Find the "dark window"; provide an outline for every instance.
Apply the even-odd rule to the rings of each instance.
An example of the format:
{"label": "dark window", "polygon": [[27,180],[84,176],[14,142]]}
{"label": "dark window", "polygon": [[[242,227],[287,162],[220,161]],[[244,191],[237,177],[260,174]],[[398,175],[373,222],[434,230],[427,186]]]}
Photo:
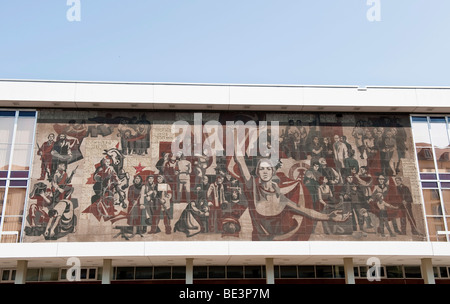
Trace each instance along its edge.
{"label": "dark window", "polygon": [[225,266],[209,266],[209,278],[225,278]]}
{"label": "dark window", "polygon": [[138,279],[153,279],[153,267],[136,267],[135,278]]}
{"label": "dark window", "polygon": [[386,266],[387,279],[388,278],[403,278],[403,274],[402,267],[400,266]]}
{"label": "dark window", "polygon": [[297,278],[297,266],[280,266],[280,270],[281,278]]}
{"label": "dark window", "polygon": [[312,266],[298,266],[298,277],[301,278],[315,278],[315,271],[314,266],[310,265]]}
{"label": "dark window", "polygon": [[159,267],[154,267],[154,278],[157,279],[171,279],[171,267],[169,266],[161,266]]}
{"label": "dark window", "polygon": [[245,278],[262,278],[262,267],[260,266],[245,266]]}
{"label": "dark window", "polygon": [[333,273],[332,266],[319,265],[317,266],[316,267],[316,277],[319,278],[333,278]]}
{"label": "dark window", "polygon": [[186,267],[184,266],[173,266],[172,269],[172,279],[185,279],[186,277]]}
{"label": "dark window", "polygon": [[118,280],[133,280],[134,278],[134,267],[117,267],[117,271],[116,278]]}
{"label": "dark window", "polygon": [[206,266],[194,266],[193,273],[193,278],[196,279],[204,279],[208,278],[208,267]]}
{"label": "dark window", "polygon": [[421,267],[419,266],[405,266],[404,269],[405,273],[405,277],[408,278],[421,278]]}
{"label": "dark window", "polygon": [[227,266],[227,278],[243,278],[244,276],[243,267],[241,266]]}

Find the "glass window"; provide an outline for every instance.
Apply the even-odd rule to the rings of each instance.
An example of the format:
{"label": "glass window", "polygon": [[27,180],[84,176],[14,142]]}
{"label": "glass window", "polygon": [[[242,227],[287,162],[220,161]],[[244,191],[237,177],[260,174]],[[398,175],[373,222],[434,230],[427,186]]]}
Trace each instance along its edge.
{"label": "glass window", "polygon": [[[6,208],[2,217],[0,217],[0,227],[4,228],[0,232],[0,243],[20,241],[20,235],[25,202],[26,188],[28,184],[30,165],[33,151],[36,116],[36,111],[0,111],[0,187],[5,187],[9,185],[10,189],[2,189],[0,193],[2,202],[2,207]],[[4,198],[5,193],[9,193],[5,200]]]}
{"label": "glass window", "polygon": [[11,143],[12,141],[13,134],[15,122],[15,112],[13,111],[0,111],[0,143]]}
{"label": "glass window", "polygon": [[446,215],[450,215],[450,189],[442,189],[442,195],[444,206],[444,210]]}
{"label": "glass window", "polygon": [[4,198],[5,192],[5,188],[0,188],[0,219],[3,211]]}
{"label": "glass window", "polygon": [[14,153],[12,161],[10,170],[29,170],[29,167],[31,158],[32,150],[32,146],[28,144],[15,144],[14,147]]}
{"label": "glass window", "polygon": [[405,278],[420,278],[422,277],[421,272],[421,267],[419,266],[404,266]]}
{"label": "glass window", "polygon": [[136,267],[135,278],[138,279],[152,279],[153,277],[153,267]]}
{"label": "glass window", "polygon": [[432,142],[434,147],[438,169],[438,171],[443,173],[450,172],[450,159],[449,161],[450,148],[446,122],[444,117],[431,117],[430,120],[431,132]]}
{"label": "glass window", "polygon": [[333,273],[332,266],[329,266],[320,265],[316,266],[316,277],[319,278],[333,278]]}
{"label": "glass window", "polygon": [[227,278],[243,278],[244,276],[243,267],[241,266],[227,266]]}
{"label": "glass window", "polygon": [[245,278],[262,278],[262,267],[260,266],[245,266],[244,269],[245,274]]}
{"label": "glass window", "polygon": [[103,269],[102,267],[98,267],[97,270],[97,280],[102,280],[102,275]]}
{"label": "glass window", "polygon": [[344,266],[340,266],[336,265],[335,267],[334,265],[334,278],[345,278],[345,273]]}
{"label": "glass window", "polygon": [[172,279],[185,279],[186,277],[186,267],[184,266],[172,266]]}
{"label": "glass window", "polygon": [[1,280],[4,281],[8,281],[10,276],[10,270],[3,270],[2,273]]}
{"label": "glass window", "polygon": [[133,280],[134,278],[134,267],[117,267],[116,275],[116,279],[119,280]]}
{"label": "glass window", "polygon": [[27,271],[26,277],[26,281],[37,281],[39,280],[39,276],[40,270],[39,268],[28,268]]}
{"label": "glass window", "polygon": [[447,267],[439,267],[439,273],[441,278],[448,278],[449,275],[448,274]]}
{"label": "glass window", "polygon": [[5,214],[6,215],[23,215],[25,198],[26,194],[26,188],[9,188],[8,190],[7,203]]}
{"label": "glass window", "polygon": [[315,278],[315,269],[313,265],[309,265],[307,266],[298,266],[298,277],[301,278]]}
{"label": "glass window", "polygon": [[412,126],[414,134],[414,139],[415,143],[418,162],[420,172],[434,172],[435,168],[433,154],[429,132],[429,128],[428,123],[426,117],[412,117]]}
{"label": "glass window", "polygon": [[443,215],[442,210],[440,198],[439,191],[438,189],[423,189],[422,194],[423,192],[423,197],[427,216],[428,215]]}
{"label": "glass window", "polygon": [[433,173],[420,173],[420,178],[423,180],[435,180],[437,179],[437,175]]}
{"label": "glass window", "polygon": [[225,278],[225,266],[209,266],[209,278]]}
{"label": "glass window", "polygon": [[427,221],[429,233],[430,241],[446,241],[446,236],[438,233],[438,232],[443,231],[445,231],[445,227],[443,217],[427,217]]}
{"label": "glass window", "polygon": [[158,267],[154,267],[154,278],[157,279],[171,279],[171,267],[169,266],[160,266]]}
{"label": "glass window", "polygon": [[193,278],[196,279],[204,279],[208,278],[208,267],[206,266],[194,266],[193,273]]}
{"label": "glass window", "polygon": [[297,278],[297,266],[280,266],[280,277],[283,278]]}
{"label": "glass window", "polygon": [[90,269],[88,271],[88,279],[96,279],[96,269],[94,268]]}
{"label": "glass window", "polygon": [[[6,144],[0,143],[0,172],[3,171],[8,171],[9,167],[10,156],[11,150],[11,146],[10,144]],[[4,173],[2,172],[2,176]],[[6,173],[5,176],[6,178]]]}
{"label": "glass window", "polygon": [[40,273],[40,281],[57,281],[59,276],[59,268],[43,268]]}
{"label": "glass window", "polygon": [[386,266],[386,270],[387,278],[403,278],[403,271],[402,266]]}
{"label": "glass window", "polygon": [[19,114],[19,118],[18,118],[16,134],[15,138],[15,142],[21,144],[30,144],[33,142],[35,121],[35,117],[23,116]]}
{"label": "glass window", "polygon": [[356,277],[360,277],[359,271],[359,267],[358,266],[354,266],[356,267],[353,267],[354,271],[354,276]]}
{"label": "glass window", "polygon": [[280,276],[280,270],[278,265],[274,265],[274,276],[275,278],[279,278]]}

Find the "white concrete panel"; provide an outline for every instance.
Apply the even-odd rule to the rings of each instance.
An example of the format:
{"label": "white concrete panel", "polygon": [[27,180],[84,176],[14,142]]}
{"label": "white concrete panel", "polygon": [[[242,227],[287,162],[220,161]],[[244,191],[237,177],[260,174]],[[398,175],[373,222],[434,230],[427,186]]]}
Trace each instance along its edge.
{"label": "white concrete panel", "polygon": [[35,101],[68,102],[74,102],[76,83],[60,82],[37,82],[29,81],[31,82],[15,81],[0,81],[0,100],[11,101]]}
{"label": "white concrete panel", "polygon": [[229,105],[229,90],[228,86],[214,85],[196,85],[158,84],[154,84],[154,99],[155,105],[162,104],[202,104]]}
{"label": "white concrete panel", "polygon": [[225,255],[229,255],[229,247],[227,242],[145,242],[145,256],[184,256],[188,257],[197,256],[210,256]]}
{"label": "white concrete panel", "polygon": [[57,255],[60,257],[85,257],[89,256],[96,257],[102,257],[127,256],[143,256],[145,252],[144,248],[145,248],[144,242],[125,242],[127,243],[119,242],[84,242],[82,243],[78,242],[74,243],[67,242],[63,243],[58,243],[58,250]]}
{"label": "white concrete panel", "polygon": [[363,101],[366,91],[358,91],[356,87],[354,88],[335,88],[331,87],[327,88],[319,87],[318,88],[312,87],[303,87],[304,106],[317,106],[315,107],[324,106],[358,106],[365,105]]}
{"label": "white concrete panel", "polygon": [[57,243],[5,243],[0,245],[0,258],[18,258],[16,259],[25,258],[36,258],[57,257],[58,245]]}
{"label": "white concrete panel", "polygon": [[354,256],[360,255],[367,256],[388,256],[392,255],[431,256],[433,252],[431,245],[426,242],[363,242],[345,242],[337,241],[335,242],[310,242],[311,255],[331,255]]}
{"label": "white concrete panel", "polygon": [[230,251],[230,255],[236,255],[259,256],[272,256],[295,255],[310,255],[310,249],[309,242],[247,242],[229,242]]}
{"label": "white concrete panel", "polygon": [[415,89],[408,89],[382,88],[370,87],[365,91],[358,91],[362,97],[359,105],[365,108],[369,106],[384,107],[391,113],[392,108],[397,109],[393,111],[398,111],[409,112],[414,110],[417,106],[417,98],[416,94]]}
{"label": "white concrete panel", "polygon": [[75,102],[91,102],[134,103],[153,103],[153,85],[149,84],[119,84],[97,83],[77,83],[75,98]]}
{"label": "white concrete panel", "polygon": [[431,244],[433,251],[433,255],[437,257],[446,256],[450,256],[450,243],[446,242],[431,242]]}
{"label": "white concrete panel", "polygon": [[[292,86],[276,86],[272,87],[268,86],[230,86],[230,107],[237,105],[247,105],[266,106],[271,105],[279,107],[284,106],[292,106],[301,107],[303,104],[303,88]],[[262,111],[262,108],[258,109]]]}
{"label": "white concrete panel", "polygon": [[418,88],[416,91],[418,102],[419,107],[429,108],[440,107],[444,108],[448,111],[450,108],[450,89],[422,89]]}

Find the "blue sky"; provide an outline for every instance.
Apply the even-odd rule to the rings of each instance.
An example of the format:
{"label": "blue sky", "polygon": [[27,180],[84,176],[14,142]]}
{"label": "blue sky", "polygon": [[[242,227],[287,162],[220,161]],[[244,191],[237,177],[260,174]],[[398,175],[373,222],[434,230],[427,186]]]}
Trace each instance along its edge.
{"label": "blue sky", "polygon": [[100,81],[161,82],[275,84],[324,85],[450,86],[450,0],[381,0],[381,22],[369,22],[366,15],[371,6],[364,0],[177,0],[132,0],[128,1],[108,0],[81,0],[81,21],[69,22],[65,15],[69,7],[65,0],[0,0],[0,79],[32,79]]}

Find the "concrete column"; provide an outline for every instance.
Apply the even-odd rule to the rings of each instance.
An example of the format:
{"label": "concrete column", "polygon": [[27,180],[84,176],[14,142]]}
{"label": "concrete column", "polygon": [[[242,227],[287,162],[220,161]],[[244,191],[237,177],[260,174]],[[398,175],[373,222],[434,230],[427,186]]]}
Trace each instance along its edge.
{"label": "concrete column", "polygon": [[274,284],[275,282],[274,277],[275,279],[274,266],[274,259],[272,258],[266,258],[266,266],[265,264],[266,270],[266,284]]}
{"label": "concrete column", "polygon": [[186,258],[186,284],[193,284],[193,258]]}
{"label": "concrete column", "polygon": [[103,262],[102,282],[102,284],[111,284],[111,281],[113,277],[113,270],[112,263],[112,259],[104,259]]}
{"label": "concrete column", "polygon": [[28,261],[26,260],[19,260],[18,259],[17,264],[15,279],[15,284],[25,284],[27,275],[27,271]]}
{"label": "concrete column", "polygon": [[345,283],[348,284],[355,284],[354,269],[353,263],[353,259],[351,258],[344,258],[344,265],[345,279]]}
{"label": "concrete column", "polygon": [[422,278],[424,279],[424,283],[427,284],[435,284],[434,272],[433,271],[432,259],[430,258],[422,258],[421,261],[421,270]]}

